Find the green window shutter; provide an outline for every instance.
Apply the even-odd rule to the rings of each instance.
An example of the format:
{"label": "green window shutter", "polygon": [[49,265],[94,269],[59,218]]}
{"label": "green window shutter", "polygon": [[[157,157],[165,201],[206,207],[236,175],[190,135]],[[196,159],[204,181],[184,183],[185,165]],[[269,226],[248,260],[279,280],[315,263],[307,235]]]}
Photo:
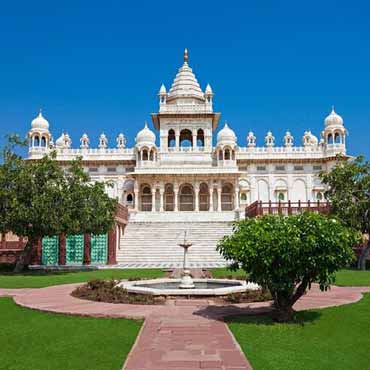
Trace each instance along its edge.
{"label": "green window shutter", "polygon": [[82,234],[80,235],[68,235],[66,239],[66,264],[83,264],[84,250],[84,235]]}
{"label": "green window shutter", "polygon": [[107,262],[107,249],[108,245],[107,240],[107,234],[103,234],[99,235],[91,235],[91,263],[97,263],[106,264]]}
{"label": "green window shutter", "polygon": [[58,236],[55,236],[51,237],[44,237],[42,240],[42,258],[41,260],[43,265],[57,265],[59,261],[58,262],[59,242],[59,238]]}

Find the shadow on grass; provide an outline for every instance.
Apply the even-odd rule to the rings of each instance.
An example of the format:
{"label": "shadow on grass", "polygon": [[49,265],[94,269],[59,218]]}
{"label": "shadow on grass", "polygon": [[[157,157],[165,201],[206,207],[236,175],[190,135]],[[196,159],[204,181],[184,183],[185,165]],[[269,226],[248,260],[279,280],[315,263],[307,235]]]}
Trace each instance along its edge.
{"label": "shadow on grass", "polygon": [[0,275],[3,276],[58,276],[69,275],[73,273],[77,273],[98,270],[93,267],[82,269],[75,268],[71,269],[52,269],[54,270],[42,269],[38,270],[34,269],[26,269],[22,272],[18,273],[13,273],[15,265],[7,263],[0,263]]}
{"label": "shadow on grass", "polygon": [[320,311],[305,311],[295,312],[294,318],[292,322],[281,323],[274,321],[272,313],[274,312],[272,311],[269,313],[262,314],[250,316],[234,316],[226,318],[226,323],[249,324],[263,326],[283,325],[296,326],[304,326],[308,324],[314,323],[315,321],[319,320],[322,315]]}
{"label": "shadow on grass", "polygon": [[[234,305],[215,306],[211,305],[198,310],[193,314],[212,319],[224,321],[228,323],[241,323],[267,326],[274,325],[280,325],[282,324],[273,320],[274,308],[270,300],[268,304],[258,307],[242,307]],[[313,323],[321,317],[321,313],[318,311],[312,311],[308,310],[304,311],[295,312],[295,316],[293,321],[283,324],[286,325],[294,325],[303,326],[309,323]]]}

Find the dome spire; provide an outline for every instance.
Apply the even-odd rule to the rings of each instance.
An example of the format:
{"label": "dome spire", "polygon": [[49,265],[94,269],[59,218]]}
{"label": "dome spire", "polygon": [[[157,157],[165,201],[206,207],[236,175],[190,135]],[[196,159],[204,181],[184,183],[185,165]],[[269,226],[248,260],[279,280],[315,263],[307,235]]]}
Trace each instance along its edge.
{"label": "dome spire", "polygon": [[188,63],[188,50],[186,47],[184,50],[184,54],[183,59],[184,57],[184,63]]}

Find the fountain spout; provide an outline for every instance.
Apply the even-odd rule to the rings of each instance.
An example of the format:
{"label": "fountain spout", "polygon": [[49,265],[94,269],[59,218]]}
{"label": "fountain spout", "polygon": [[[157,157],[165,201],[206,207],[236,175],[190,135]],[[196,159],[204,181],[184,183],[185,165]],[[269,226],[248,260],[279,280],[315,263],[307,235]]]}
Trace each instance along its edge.
{"label": "fountain spout", "polygon": [[187,256],[188,250],[192,245],[192,243],[187,241],[186,237],[187,235],[187,231],[184,231],[184,238],[183,243],[178,244],[184,249],[183,266],[183,272],[179,288],[184,289],[191,289],[195,287],[191,276],[190,271],[187,267]]}

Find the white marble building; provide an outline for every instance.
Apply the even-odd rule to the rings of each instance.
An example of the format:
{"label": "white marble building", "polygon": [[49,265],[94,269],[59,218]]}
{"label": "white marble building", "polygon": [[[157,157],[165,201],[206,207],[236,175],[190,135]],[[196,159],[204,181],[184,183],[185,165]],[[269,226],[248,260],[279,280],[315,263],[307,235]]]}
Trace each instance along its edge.
{"label": "white marble building", "polygon": [[214,133],[219,126],[220,113],[213,111],[213,91],[209,85],[202,91],[196,78],[188,63],[188,55],[185,49],[184,60],[168,92],[163,84],[159,91],[159,112],[152,114],[153,130],[146,124],[136,137],[136,146],[127,149],[125,135],[118,134],[112,149],[105,133],[101,134],[97,148],[93,148],[86,132],[81,136],[79,148],[74,149],[69,135],[64,132],[54,143],[47,119],[40,114],[32,122],[29,134],[29,158],[35,159],[52,150],[56,150],[58,160],[67,163],[77,156],[81,156],[86,169],[94,180],[112,180],[115,186],[107,190],[135,212],[181,212],[185,211],[208,212],[239,211],[255,200],[270,201],[314,201],[323,199],[323,188],[317,176],[318,172],[328,169],[334,162],[337,154],[346,152],[345,138],[346,134],[342,118],[333,110],[325,120],[323,130],[319,139],[307,130],[295,145],[292,135],[287,131],[283,138],[284,146],[278,146],[274,136],[269,130],[265,138],[265,146],[257,148],[254,133],[250,131],[245,140],[239,140],[226,122],[214,141]]}

